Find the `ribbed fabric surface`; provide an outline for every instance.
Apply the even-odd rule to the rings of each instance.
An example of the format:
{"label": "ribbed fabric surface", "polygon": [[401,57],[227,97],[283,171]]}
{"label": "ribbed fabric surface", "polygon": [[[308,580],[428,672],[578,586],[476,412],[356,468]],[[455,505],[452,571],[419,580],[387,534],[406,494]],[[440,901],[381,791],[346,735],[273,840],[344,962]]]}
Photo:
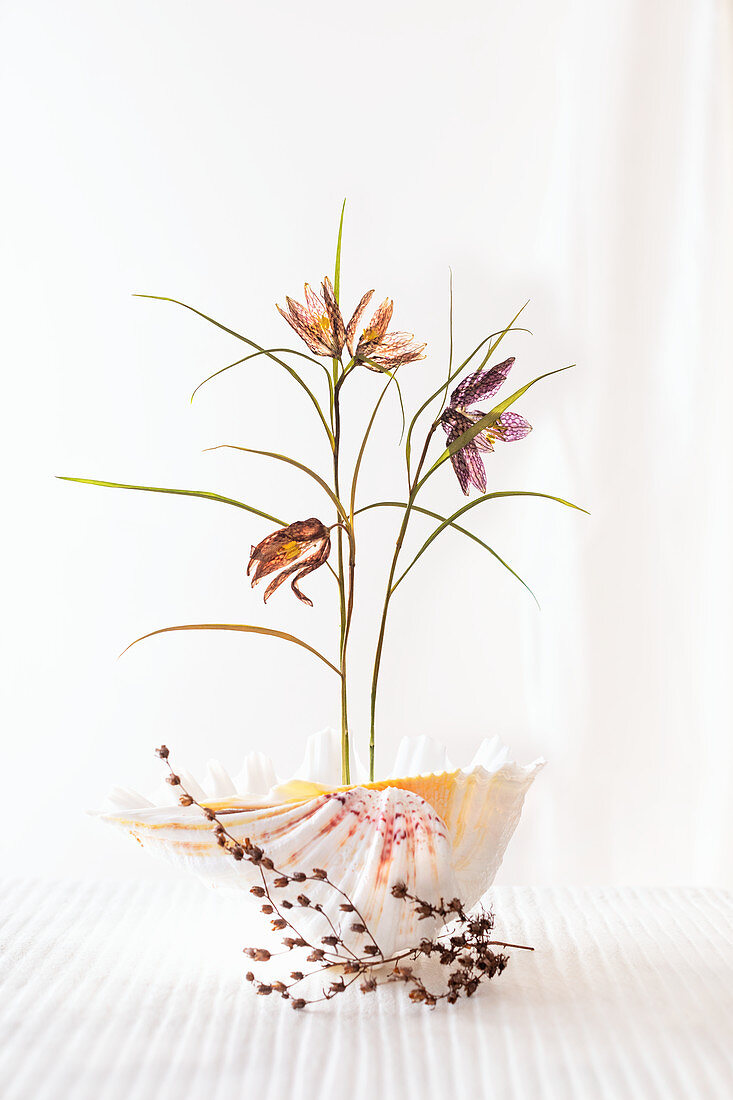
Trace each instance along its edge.
{"label": "ribbed fabric surface", "polygon": [[298,1014],[280,999],[257,997],[243,980],[242,945],[256,943],[245,908],[191,882],[172,885],[15,881],[4,884],[0,901],[0,943],[3,985],[0,1000],[0,1096],[5,1100],[228,1100],[245,1096],[264,1100],[486,1097],[540,1100],[729,1100],[733,1093],[733,996],[730,898],[718,890],[497,888],[492,893],[498,937],[534,945],[535,953],[515,951],[507,971],[470,1000],[431,1011],[408,1003],[404,989],[391,986],[366,997],[355,990]]}

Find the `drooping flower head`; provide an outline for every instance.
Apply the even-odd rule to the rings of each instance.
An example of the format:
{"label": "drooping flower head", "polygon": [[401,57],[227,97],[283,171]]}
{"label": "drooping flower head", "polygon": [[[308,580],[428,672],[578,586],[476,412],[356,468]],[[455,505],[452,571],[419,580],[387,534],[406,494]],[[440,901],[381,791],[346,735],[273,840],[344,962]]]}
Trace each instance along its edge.
{"label": "drooping flower head", "polygon": [[[487,413],[475,408],[470,408],[474,403],[494,396],[505,381],[514,362],[513,357],[490,369],[480,369],[467,377],[458,385],[451,395],[449,404],[441,415],[441,423],[446,433],[449,446]],[[472,441],[450,457],[463,493],[468,496],[471,484],[483,494],[486,490],[486,472],[481,452],[491,452],[495,441],[511,442],[524,438],[532,429],[527,420],[517,413],[507,410],[494,423],[477,434]]]}
{"label": "drooping flower head", "polygon": [[381,304],[364,330],[355,346],[354,341],[358,320],[374,291],[370,291],[360,302],[347,328],[346,341],[350,355],[356,360],[372,370],[393,370],[406,363],[424,358],[425,344],[417,345],[413,343],[413,334],[401,332],[386,333],[393,311],[393,300],[387,299]]}
{"label": "drooping flower head", "polygon": [[269,582],[264,595],[265,602],[287,578],[292,576],[291,587],[298,599],[312,607],[311,599],[301,592],[297,582],[326,562],[330,553],[331,546],[329,529],[315,517],[302,521],[297,521],[271,534],[251,549],[251,554],[247,569],[248,577],[254,567],[251,584],[254,588],[262,579],[274,573],[278,574]]}

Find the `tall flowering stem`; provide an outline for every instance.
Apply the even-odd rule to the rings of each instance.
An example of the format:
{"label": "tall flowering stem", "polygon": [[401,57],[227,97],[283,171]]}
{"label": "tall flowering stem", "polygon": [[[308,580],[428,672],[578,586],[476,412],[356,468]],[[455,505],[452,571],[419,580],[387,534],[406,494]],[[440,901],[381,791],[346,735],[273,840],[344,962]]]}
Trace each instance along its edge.
{"label": "tall flowering stem", "polygon": [[[348,638],[353,610],[354,595],[355,545],[352,517],[346,522],[337,514],[336,536],[337,546],[337,568],[339,587],[340,625],[340,640],[339,644],[341,685],[340,707],[341,713],[341,744],[342,782],[347,785],[350,781],[347,674],[347,654]],[[339,469],[341,430],[341,416],[340,401],[342,385],[349,372],[350,365],[344,370],[341,366],[341,373],[334,387],[334,439],[333,458],[335,495],[340,499],[340,473]],[[345,569],[344,532],[348,538],[348,565]]]}
{"label": "tall flowering stem", "polygon": [[[268,348],[185,302],[161,296],[138,295],[173,303],[246,345],[247,353],[214,372],[196,387],[261,358],[293,380],[309,399],[329,442],[329,470],[324,476],[295,457],[272,450],[225,443],[225,449],[283,463],[315,483],[337,513],[333,522],[301,512],[283,521],[254,504],[206,490],[150,486],[86,478],[63,479],[102,487],[194,497],[225,504],[277,525],[277,530],[253,537],[247,570],[253,588],[265,579],[265,603],[288,581],[290,590],[303,606],[314,602],[299,584],[324,565],[337,579],[339,607],[339,652],[332,660],[302,638],[280,630],[251,623],[206,622],[171,626],[147,632],[135,641],[174,631],[224,631],[277,638],[307,651],[340,677],[342,784],[351,784],[347,654],[353,619],[356,558],[355,516],[377,507],[399,507],[403,513],[392,556],[376,646],[371,685],[369,759],[370,779],[375,780],[375,726],[376,702],[389,607],[396,589],[443,530],[448,528],[473,541],[523,584],[522,580],[491,546],[457,522],[475,506],[499,497],[543,497],[576,509],[570,502],[545,493],[513,490],[487,493],[486,461],[496,445],[521,439],[531,430],[528,422],[510,407],[535,383],[560,371],[548,371],[524,385],[486,412],[477,406],[498,392],[514,362],[513,356],[492,367],[488,362],[508,332],[529,331],[515,327],[524,305],[507,327],[484,338],[462,362],[454,367],[452,274],[450,288],[448,375],[418,408],[407,426],[397,369],[424,359],[426,345],[415,342],[412,333],[390,330],[395,303],[388,297],[364,314],[376,290],[368,288],[357,301],[347,322],[340,308],[341,258],[344,212],[342,206],[332,280],[326,275],[319,285],[304,284],[302,302],[287,295],[278,312],[308,349]],[[402,411],[407,501],[381,500],[356,508],[357,483],[367,443],[383,399],[393,382]],[[348,496],[341,496],[345,476],[342,452],[342,398],[344,382],[361,368],[385,375],[385,384],[371,412],[351,476]],[[446,517],[415,502],[428,478],[450,460],[461,490],[467,497],[473,488],[482,494]],[[400,575],[396,572],[412,513],[432,518],[438,524]],[[411,440],[418,420],[438,400],[441,409],[431,421],[416,467],[411,460]],[[428,466],[428,453],[438,426],[446,432],[447,448]],[[314,366],[325,375],[328,392],[320,395],[312,377]],[[330,560],[333,537],[336,544],[335,569]],[[471,374],[457,380],[470,363]],[[245,858],[237,847],[234,858]]]}
{"label": "tall flowering stem", "polygon": [[[350,783],[350,766],[348,714],[347,669],[346,663],[348,635],[353,605],[353,590],[355,555],[352,517],[349,518],[349,573],[347,598],[344,569],[343,524],[337,514],[337,565],[339,588],[340,627],[339,646],[341,682],[340,688],[342,784]],[[333,356],[332,361],[333,379],[332,400],[333,422],[333,452],[334,488],[336,496],[340,498],[340,476],[339,467],[341,432],[340,394],[343,381],[348,371],[344,371],[340,357]],[[346,200],[344,199],[340,216],[335,259],[333,293],[337,311],[339,307],[343,225]]]}
{"label": "tall flowering stem", "polygon": [[431,440],[440,422],[439,417],[430,426],[416,470],[411,482],[408,500],[404,510],[403,517],[396,541],[388,578],[379,631],[372,677],[370,704],[370,733],[369,752],[370,780],[375,781],[375,735],[376,701],[383,648],[389,607],[394,588],[395,574],[413,506],[422,483],[420,477],[428,452]]}

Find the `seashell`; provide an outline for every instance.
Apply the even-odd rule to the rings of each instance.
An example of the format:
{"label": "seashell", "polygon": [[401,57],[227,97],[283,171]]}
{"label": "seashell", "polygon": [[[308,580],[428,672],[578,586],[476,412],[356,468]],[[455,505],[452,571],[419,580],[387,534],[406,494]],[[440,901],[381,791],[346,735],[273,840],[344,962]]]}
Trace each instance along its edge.
{"label": "seashell", "polygon": [[[522,767],[508,760],[508,751],[497,738],[484,741],[468,769],[452,768],[444,748],[427,738],[403,738],[390,777],[373,783],[362,781],[348,787],[339,786],[339,739],[334,731],[324,731],[309,738],[304,762],[291,779],[278,784],[271,762],[261,754],[250,754],[235,783],[219,763],[212,762],[204,785],[182,775],[187,791],[215,811],[231,837],[259,846],[283,875],[325,868],[329,882],[309,878],[305,884],[272,891],[276,901],[284,896],[297,905],[296,895],[306,896],[311,905],[299,905],[297,928],[315,928],[320,936],[331,930],[323,926],[330,920],[355,953],[370,937],[350,931],[353,915],[346,920],[339,906],[345,899],[330,883],[346,894],[384,956],[415,946],[423,936],[436,933],[443,922],[440,918],[420,918],[412,904],[392,897],[392,885],[404,882],[409,893],[434,904],[458,896],[467,909],[475,904],[491,884],[520,816],[525,794],[544,761]],[[147,849],[220,888],[239,890],[262,884],[261,870],[247,860],[237,862],[218,845],[211,825],[197,806],[158,805],[129,790],[116,788],[109,797],[115,809],[100,815],[105,821],[127,831]],[[353,774],[360,779],[365,771],[355,758]],[[175,790],[167,786],[166,797],[175,799]]]}

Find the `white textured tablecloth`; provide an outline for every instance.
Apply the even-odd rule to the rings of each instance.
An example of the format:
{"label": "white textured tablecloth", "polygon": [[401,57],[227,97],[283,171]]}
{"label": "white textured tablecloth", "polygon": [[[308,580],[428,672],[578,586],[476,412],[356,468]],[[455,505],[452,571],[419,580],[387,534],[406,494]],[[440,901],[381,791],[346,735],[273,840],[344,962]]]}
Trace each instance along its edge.
{"label": "white textured tablecloth", "polygon": [[244,981],[242,947],[252,935],[243,929],[242,908],[191,881],[175,885],[13,882],[3,884],[0,913],[3,988],[0,997],[0,1095],[3,1100],[231,1100],[244,1096],[265,1100],[466,1097],[641,1100],[729,1100],[733,1095],[733,998],[730,897],[715,890],[498,888],[491,892],[499,937],[535,945],[535,953],[514,952],[508,969],[470,1000],[431,1011],[407,1002],[404,989],[389,987],[367,997],[356,990],[299,1014],[279,999],[256,997]]}

